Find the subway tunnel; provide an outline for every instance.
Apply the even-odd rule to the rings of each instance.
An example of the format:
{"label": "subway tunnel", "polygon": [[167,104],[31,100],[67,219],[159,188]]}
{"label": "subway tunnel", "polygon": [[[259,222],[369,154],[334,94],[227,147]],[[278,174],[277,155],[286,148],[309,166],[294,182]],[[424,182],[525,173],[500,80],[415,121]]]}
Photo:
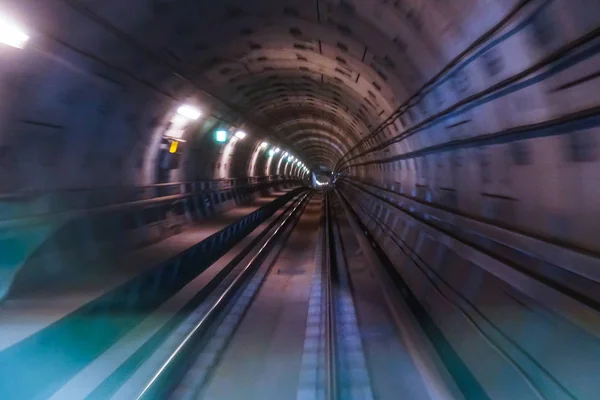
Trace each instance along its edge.
{"label": "subway tunnel", "polygon": [[0,185],[0,398],[5,399],[427,399],[600,399],[600,192],[600,0],[221,0],[4,0],[0,6]]}

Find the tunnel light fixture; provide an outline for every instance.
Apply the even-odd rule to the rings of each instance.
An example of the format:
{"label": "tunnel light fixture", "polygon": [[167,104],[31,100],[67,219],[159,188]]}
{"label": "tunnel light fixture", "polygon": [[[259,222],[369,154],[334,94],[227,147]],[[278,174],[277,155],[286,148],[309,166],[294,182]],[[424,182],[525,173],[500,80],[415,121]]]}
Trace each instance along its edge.
{"label": "tunnel light fixture", "polygon": [[0,42],[12,47],[23,49],[30,38],[28,35],[23,32],[24,31],[13,22],[3,18],[0,18]]}
{"label": "tunnel light fixture", "polygon": [[189,119],[179,114],[175,114],[171,119],[171,123],[166,132],[165,131],[165,136],[172,139],[181,140],[184,133],[186,127],[189,122]]}
{"label": "tunnel light fixture", "polygon": [[294,156],[292,155],[291,154],[288,158],[288,161],[293,161],[294,160]]}
{"label": "tunnel light fixture", "polygon": [[241,140],[242,139],[243,139],[248,135],[245,132],[240,130],[235,133],[235,137]]}
{"label": "tunnel light fixture", "polygon": [[215,140],[218,142],[222,143],[227,141],[227,137],[228,135],[226,130],[222,130],[221,128],[221,130],[217,130],[215,133]]}
{"label": "tunnel light fixture", "polygon": [[196,120],[201,116],[201,112],[195,108],[189,105],[183,105],[178,108],[177,113],[182,116],[185,117],[190,120]]}
{"label": "tunnel light fixture", "polygon": [[276,154],[280,152],[280,148],[276,147],[274,150],[275,155]]}
{"label": "tunnel light fixture", "polygon": [[269,150],[268,154],[270,157],[274,157],[272,156],[276,153],[274,153],[274,149],[270,149],[272,150]]}
{"label": "tunnel light fixture", "polygon": [[289,155],[289,153],[288,152],[284,152],[282,156],[283,157],[285,157]]}
{"label": "tunnel light fixture", "polygon": [[189,120],[188,118],[184,116],[179,114],[175,114],[171,120],[171,123],[179,127],[185,125]]}
{"label": "tunnel light fixture", "polygon": [[266,142],[262,142],[260,146],[263,149],[267,148],[269,145],[270,144]]}

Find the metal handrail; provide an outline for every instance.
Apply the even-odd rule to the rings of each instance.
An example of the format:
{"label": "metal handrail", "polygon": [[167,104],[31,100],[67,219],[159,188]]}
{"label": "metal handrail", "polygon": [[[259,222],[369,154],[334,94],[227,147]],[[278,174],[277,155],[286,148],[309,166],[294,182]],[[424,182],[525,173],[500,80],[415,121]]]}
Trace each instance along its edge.
{"label": "metal handrail", "polygon": [[9,218],[4,219],[0,218],[0,227],[8,227],[15,223],[19,224],[35,222],[49,218],[69,218],[77,216],[124,210],[142,206],[150,206],[184,199],[201,194],[208,194],[236,189],[241,189],[258,185],[285,183],[294,181],[294,179],[286,179],[267,182],[251,183],[247,183],[238,186],[221,188],[208,188],[189,191],[182,193],[159,195],[147,198],[140,198],[133,200],[119,202],[117,201],[96,206],[78,207],[71,207],[65,210],[46,210],[35,212],[24,213],[15,217],[14,214]]}
{"label": "metal handrail", "polygon": [[179,187],[187,185],[196,186],[204,184],[227,182],[246,181],[245,183],[249,183],[252,181],[268,180],[275,178],[278,180],[298,180],[293,177],[288,177],[281,175],[272,175],[268,176],[253,176],[241,178],[222,178],[206,180],[186,181],[171,182],[132,186],[112,185],[98,187],[62,188],[54,190],[47,189],[31,190],[25,190],[17,192],[5,193],[0,193],[0,201],[20,200],[24,199],[37,197],[49,194],[64,193],[71,193],[110,192],[125,190],[125,191],[142,190],[166,187]]}

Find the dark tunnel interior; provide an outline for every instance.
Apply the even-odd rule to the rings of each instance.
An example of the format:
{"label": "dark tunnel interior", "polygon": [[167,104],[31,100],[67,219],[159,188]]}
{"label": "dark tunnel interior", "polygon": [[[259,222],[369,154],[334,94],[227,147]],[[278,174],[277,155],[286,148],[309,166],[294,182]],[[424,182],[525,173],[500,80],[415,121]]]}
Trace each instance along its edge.
{"label": "dark tunnel interior", "polygon": [[0,393],[2,399],[359,399],[599,399],[600,387],[600,147],[600,0],[5,0],[0,3],[0,221]]}

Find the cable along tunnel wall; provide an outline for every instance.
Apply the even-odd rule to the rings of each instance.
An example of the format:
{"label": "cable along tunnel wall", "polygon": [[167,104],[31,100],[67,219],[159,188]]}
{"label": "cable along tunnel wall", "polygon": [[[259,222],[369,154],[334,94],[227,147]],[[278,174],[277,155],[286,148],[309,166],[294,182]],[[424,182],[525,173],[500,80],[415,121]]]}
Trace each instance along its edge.
{"label": "cable along tunnel wall", "polygon": [[459,225],[455,225],[403,202],[400,196],[369,190],[344,180],[338,186],[391,269],[390,279],[398,279],[399,288],[426,333],[467,398],[477,386],[491,398],[593,398],[598,389],[594,371],[599,368],[595,360],[600,353],[598,343],[600,320],[597,290],[579,294],[569,287],[570,280],[578,278],[581,287],[598,284],[579,277],[560,265],[553,265],[484,237]]}
{"label": "cable along tunnel wall", "polygon": [[367,136],[338,163],[338,172],[364,183],[399,193],[409,199],[426,203],[581,251],[600,254],[597,241],[598,225],[588,216],[598,212],[598,193],[590,183],[598,179],[599,106],[597,70],[600,62],[600,17],[582,15],[593,2],[556,1],[531,1],[484,41],[476,44],[399,109],[395,119],[407,127],[402,132],[392,133],[388,127]]}
{"label": "cable along tunnel wall", "polygon": [[[477,43],[399,109],[395,120],[407,128],[395,134],[387,126],[367,136],[338,163],[336,187],[344,194],[399,283],[399,289],[413,302],[415,314],[447,362],[446,366],[466,393],[477,388],[491,398],[594,398],[598,388],[596,377],[600,320],[598,224],[589,216],[597,214],[598,194],[592,183],[598,179],[599,104],[597,71],[600,61],[599,16],[586,15],[595,2],[530,1],[489,37]],[[463,365],[464,375],[452,365]]]}

